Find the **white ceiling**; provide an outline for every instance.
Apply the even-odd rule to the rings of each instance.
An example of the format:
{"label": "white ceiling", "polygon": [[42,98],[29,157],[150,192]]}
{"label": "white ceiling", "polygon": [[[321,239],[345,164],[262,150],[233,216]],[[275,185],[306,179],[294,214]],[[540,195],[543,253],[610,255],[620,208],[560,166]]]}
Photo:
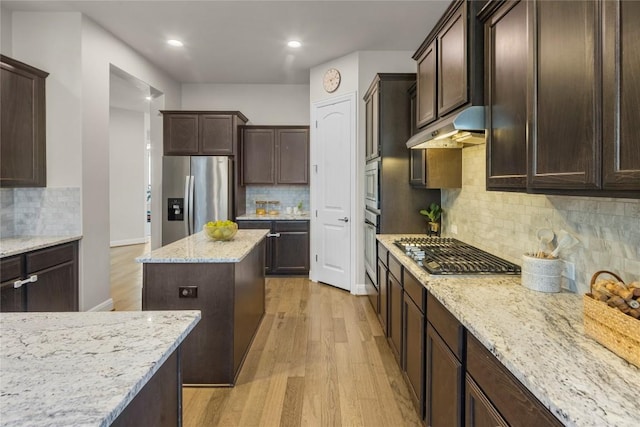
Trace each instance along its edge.
{"label": "white ceiling", "polygon": [[[243,0],[227,1],[210,0],[190,1],[100,1],[2,1],[2,7],[9,10],[32,11],[78,11],[89,17],[181,83],[223,83],[308,84],[310,68],[358,50],[401,50],[414,51],[433,27],[451,0],[439,1],[247,1]],[[176,38],[184,41],[184,48],[169,47],[164,41],[169,38]],[[286,41],[293,38],[300,40],[304,46],[297,50],[286,47]]]}

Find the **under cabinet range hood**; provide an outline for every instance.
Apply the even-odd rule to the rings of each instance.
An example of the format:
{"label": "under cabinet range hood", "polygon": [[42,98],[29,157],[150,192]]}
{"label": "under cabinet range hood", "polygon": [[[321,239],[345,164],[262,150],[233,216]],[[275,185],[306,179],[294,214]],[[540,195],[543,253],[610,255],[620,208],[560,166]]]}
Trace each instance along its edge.
{"label": "under cabinet range hood", "polygon": [[413,149],[438,148],[461,148],[466,144],[481,144],[485,143],[485,106],[471,106],[456,114],[432,124],[413,136],[407,141],[406,146]]}

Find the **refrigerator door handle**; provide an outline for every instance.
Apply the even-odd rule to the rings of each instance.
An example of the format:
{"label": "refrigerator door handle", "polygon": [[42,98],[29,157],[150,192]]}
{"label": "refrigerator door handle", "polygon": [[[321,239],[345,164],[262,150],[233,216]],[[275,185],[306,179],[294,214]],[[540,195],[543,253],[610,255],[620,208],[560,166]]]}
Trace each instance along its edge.
{"label": "refrigerator door handle", "polygon": [[189,235],[193,234],[194,232],[194,189],[195,181],[194,176],[190,176],[189,197]]}
{"label": "refrigerator door handle", "polygon": [[185,236],[190,236],[189,227],[189,219],[191,214],[189,205],[190,197],[189,189],[190,187],[190,176],[185,176],[184,200],[184,220]]}

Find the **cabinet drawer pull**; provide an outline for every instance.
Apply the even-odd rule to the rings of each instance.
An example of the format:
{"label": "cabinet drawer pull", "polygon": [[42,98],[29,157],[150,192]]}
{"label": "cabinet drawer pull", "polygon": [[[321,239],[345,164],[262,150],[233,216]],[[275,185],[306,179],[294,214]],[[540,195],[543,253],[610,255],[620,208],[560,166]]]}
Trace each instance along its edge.
{"label": "cabinet drawer pull", "polygon": [[17,289],[18,288],[22,287],[22,285],[29,283],[35,282],[38,280],[38,276],[37,275],[33,275],[28,278],[23,280],[18,280],[14,282],[13,287]]}
{"label": "cabinet drawer pull", "polygon": [[268,236],[266,237],[280,237],[280,233],[270,233],[266,235]]}

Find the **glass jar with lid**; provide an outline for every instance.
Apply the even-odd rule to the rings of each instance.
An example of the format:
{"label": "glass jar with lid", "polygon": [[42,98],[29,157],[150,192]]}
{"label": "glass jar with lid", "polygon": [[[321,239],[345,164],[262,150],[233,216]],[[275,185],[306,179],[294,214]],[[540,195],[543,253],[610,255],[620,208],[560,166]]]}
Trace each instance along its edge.
{"label": "glass jar with lid", "polygon": [[256,200],[255,203],[255,211],[256,215],[265,215],[267,212],[267,207],[268,201]]}
{"label": "glass jar with lid", "polygon": [[279,215],[280,211],[280,202],[278,201],[269,201],[268,200],[267,205],[268,214],[274,216]]}

